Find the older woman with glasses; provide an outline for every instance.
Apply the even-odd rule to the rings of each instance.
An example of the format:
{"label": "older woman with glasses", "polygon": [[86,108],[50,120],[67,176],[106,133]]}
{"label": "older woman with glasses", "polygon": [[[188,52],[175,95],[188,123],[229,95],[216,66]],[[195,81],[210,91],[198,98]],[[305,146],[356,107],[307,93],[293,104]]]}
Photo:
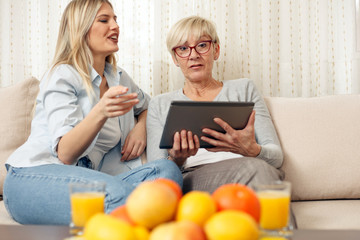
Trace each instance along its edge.
{"label": "older woman with glasses", "polygon": [[[283,155],[271,118],[263,99],[252,81],[248,79],[239,79],[223,81],[216,80],[212,74],[214,61],[219,58],[220,50],[220,42],[213,23],[206,19],[196,16],[181,19],[172,27],[167,37],[167,47],[176,66],[180,67],[185,79],[184,88],[157,96],[151,100],[148,111],[147,128],[147,155],[149,162],[158,159],[167,158],[175,162],[182,170],[184,180],[183,193],[193,190],[198,190],[212,192],[221,185],[228,183],[239,183],[251,185],[258,183],[265,183],[283,178],[283,174],[278,168],[282,165]],[[197,136],[186,130],[175,133],[173,147],[168,150],[159,148],[160,140],[170,105],[172,100],[199,101],[230,101],[251,102],[255,103],[254,109],[245,128],[237,131],[219,117],[213,120],[224,129],[225,133],[218,132],[210,129],[203,129],[203,133],[214,137]],[[200,139],[216,147],[207,149],[201,148],[199,143]]]}

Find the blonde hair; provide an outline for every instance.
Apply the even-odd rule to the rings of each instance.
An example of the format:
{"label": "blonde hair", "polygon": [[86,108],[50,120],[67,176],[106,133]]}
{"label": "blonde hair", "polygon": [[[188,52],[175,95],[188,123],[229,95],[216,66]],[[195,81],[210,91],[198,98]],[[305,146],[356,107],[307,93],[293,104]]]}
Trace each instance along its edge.
{"label": "blonde hair", "polygon": [[191,17],[184,18],[178,21],[176,24],[172,26],[167,36],[166,42],[168,50],[175,57],[174,53],[173,48],[180,45],[184,44],[188,39],[192,35],[199,38],[203,36],[209,36],[214,43],[214,45],[220,43],[219,38],[217,34],[215,24],[209,20],[198,16],[189,16]]}
{"label": "blonde hair", "polygon": [[[73,66],[78,72],[82,78],[88,95],[93,95],[93,90],[89,66],[93,64],[93,56],[88,44],[88,33],[95,19],[97,13],[103,3],[107,3],[113,8],[111,3],[107,0],[72,0],[67,6],[62,16],[58,36],[54,59],[53,60],[53,65],[52,69],[61,64],[68,64]],[[106,58],[106,61],[112,64],[114,71],[116,68],[116,59],[113,53]]]}

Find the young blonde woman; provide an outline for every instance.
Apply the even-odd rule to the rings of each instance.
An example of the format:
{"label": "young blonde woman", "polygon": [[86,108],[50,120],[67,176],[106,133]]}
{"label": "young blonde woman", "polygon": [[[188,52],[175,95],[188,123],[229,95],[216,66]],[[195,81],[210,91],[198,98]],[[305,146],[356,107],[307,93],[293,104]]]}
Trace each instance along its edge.
{"label": "young blonde woman", "polygon": [[[105,211],[108,212],[125,203],[126,198],[137,185],[143,181],[163,177],[172,179],[182,185],[182,177],[178,167],[171,161],[165,159],[142,165],[139,157],[146,147],[146,119],[149,96],[136,85],[123,69],[117,67],[114,54],[118,49],[119,26],[111,4],[108,0],[73,0],[68,5],[62,17],[53,65],[45,75],[40,85],[40,90],[36,103],[36,109],[30,136],[27,141],[10,156],[6,164],[8,172],[4,185],[4,203],[11,216],[18,222],[24,224],[70,224],[69,182],[106,181]],[[135,124],[134,117],[139,118]]]}

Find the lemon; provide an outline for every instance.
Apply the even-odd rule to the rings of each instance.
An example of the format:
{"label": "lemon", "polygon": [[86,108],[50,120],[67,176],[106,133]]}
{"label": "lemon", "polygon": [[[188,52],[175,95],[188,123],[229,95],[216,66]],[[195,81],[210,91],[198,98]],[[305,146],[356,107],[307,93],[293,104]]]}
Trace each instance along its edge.
{"label": "lemon", "polygon": [[204,227],[208,240],[257,240],[259,236],[259,230],[257,225],[254,219],[247,213],[235,210],[225,210],[216,213],[206,222]]}
{"label": "lemon", "polygon": [[144,227],[140,226],[135,226],[134,229],[135,233],[137,237],[137,240],[148,240],[150,236],[150,233],[148,229]]}
{"label": "lemon", "polygon": [[84,229],[84,238],[87,240],[120,240],[118,239],[125,240],[137,240],[136,235],[132,226],[124,221],[115,218],[109,215],[102,213],[98,213],[90,218],[87,222]]}
{"label": "lemon", "polygon": [[179,205],[177,210],[176,221],[186,220],[191,221],[199,225],[199,226],[203,226],[206,220],[213,215],[216,211],[216,204],[215,202],[209,193],[200,191],[191,191],[183,196],[180,200]]}

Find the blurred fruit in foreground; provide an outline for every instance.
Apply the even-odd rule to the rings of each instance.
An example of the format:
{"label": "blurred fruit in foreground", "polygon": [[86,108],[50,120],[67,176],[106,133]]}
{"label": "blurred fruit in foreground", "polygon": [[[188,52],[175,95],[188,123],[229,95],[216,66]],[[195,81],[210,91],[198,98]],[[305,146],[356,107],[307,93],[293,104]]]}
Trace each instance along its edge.
{"label": "blurred fruit in foreground", "polygon": [[258,240],[288,240],[288,238],[283,237],[269,236],[264,236],[266,237],[262,237]]}
{"label": "blurred fruit in foreground", "polygon": [[170,187],[174,191],[178,198],[179,201],[182,196],[183,195],[182,190],[178,183],[177,183],[174,181],[170,179],[164,178],[159,178],[153,181],[158,182],[159,182],[164,184]]}
{"label": "blurred fruit in foreground", "polygon": [[135,234],[137,238],[137,240],[149,240],[150,234],[149,230],[147,228],[140,226],[135,226],[134,228]]}
{"label": "blurred fruit in foreground", "polygon": [[154,228],[150,235],[150,239],[148,240],[206,240],[206,236],[202,228],[196,224],[190,221],[180,221],[176,222],[164,223]]}
{"label": "blurred fruit in foreground", "polygon": [[240,211],[232,210],[225,210],[215,213],[205,224],[204,229],[206,233],[208,240],[257,240],[259,236],[259,232],[257,224],[253,218],[248,214]]}
{"label": "blurred fruit in foreground", "polygon": [[214,200],[209,193],[200,191],[191,191],[183,196],[180,200],[179,205],[177,210],[176,219],[177,221],[186,220],[192,221],[202,227],[207,219],[213,215],[216,211],[216,205]]}
{"label": "blurred fruit in foreground", "polygon": [[257,223],[259,223],[260,217],[260,202],[255,192],[251,189],[245,185],[239,184],[233,183],[235,184],[226,184],[221,186],[217,189],[215,191],[212,195],[217,205],[218,211],[227,210],[236,210],[243,211],[249,214],[254,218]]}
{"label": "blurred fruit in foreground", "polygon": [[135,233],[132,226],[124,221],[103,213],[99,213],[90,218],[87,222],[84,229],[84,238],[87,240],[120,240],[118,239],[125,240],[137,240]]}
{"label": "blurred fruit in foreground", "polygon": [[134,226],[135,224],[131,219],[128,214],[126,208],[126,207],[127,206],[123,205],[121,206],[120,206],[114,209],[110,214],[110,215],[115,217],[121,220],[123,220]]}
{"label": "blurred fruit in foreground", "polygon": [[142,182],[127,198],[126,205],[126,209],[129,216],[135,223],[146,228],[151,229],[161,223],[169,221],[173,219],[175,214],[178,201],[177,197],[173,190],[169,187],[162,183],[154,181]]}

